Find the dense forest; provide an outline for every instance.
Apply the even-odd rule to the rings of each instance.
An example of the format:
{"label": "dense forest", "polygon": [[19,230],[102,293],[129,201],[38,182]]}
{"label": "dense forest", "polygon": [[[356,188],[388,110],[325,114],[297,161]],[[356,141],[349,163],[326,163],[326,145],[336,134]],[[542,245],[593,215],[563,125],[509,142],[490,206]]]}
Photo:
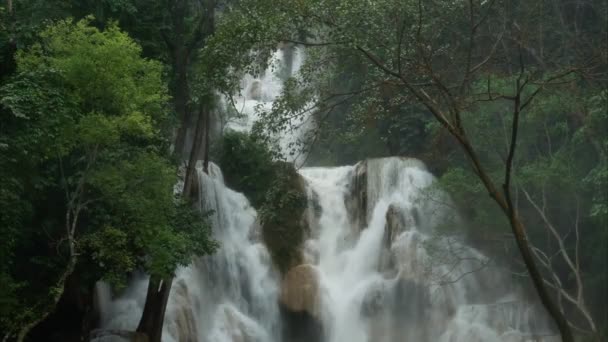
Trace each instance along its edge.
{"label": "dense forest", "polygon": [[608,334],[608,2],[600,0],[457,0],[0,0],[0,338],[4,341],[356,342],[439,341],[606,341]]}

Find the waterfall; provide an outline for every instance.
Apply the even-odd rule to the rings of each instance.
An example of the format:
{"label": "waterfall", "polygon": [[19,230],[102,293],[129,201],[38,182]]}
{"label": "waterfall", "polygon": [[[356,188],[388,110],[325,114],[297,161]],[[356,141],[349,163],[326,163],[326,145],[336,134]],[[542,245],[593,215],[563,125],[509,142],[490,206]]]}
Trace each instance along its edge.
{"label": "waterfall", "polygon": [[[515,341],[540,340],[545,335],[552,335],[545,316],[536,305],[527,303],[518,287],[496,268],[484,267],[488,258],[472,248],[466,246],[458,237],[436,236],[434,230],[451,215],[445,204],[450,198],[430,188],[435,180],[420,161],[402,158],[371,159],[356,166],[329,168],[305,168],[300,171],[315,196],[310,198],[320,209],[306,251],[306,260],[310,260],[318,274],[320,315],[327,342],[350,341],[354,342],[433,341],[458,342],[483,341]],[[357,226],[353,218],[364,216],[364,224]],[[363,175],[366,184],[362,188],[357,180]],[[359,192],[363,192],[365,199],[361,200]]]}
{"label": "waterfall", "polygon": [[[245,132],[250,132],[253,126],[260,118],[260,112],[267,112],[271,110],[274,100],[281,94],[285,77],[298,77],[298,72],[304,60],[304,48],[288,45],[274,52],[269,62],[270,66],[257,77],[247,74],[241,79],[241,93],[231,98],[222,98],[222,105],[226,113],[237,111],[237,115],[229,116],[224,129]],[[274,140],[285,160],[300,166],[305,162],[305,155],[296,151],[296,147],[305,143],[304,139],[306,135],[314,126],[313,117],[309,112],[300,118],[295,116],[289,120],[286,131],[281,134],[267,134],[275,139]]]}
{"label": "waterfall", "polygon": [[[401,341],[438,342],[558,341],[544,312],[538,304],[525,297],[523,290],[502,271],[492,266],[488,257],[471,247],[458,234],[442,234],[439,227],[446,224],[462,225],[447,196],[433,188],[435,180],[419,160],[393,157],[363,161],[353,166],[300,168],[299,174],[304,179],[309,197],[307,215],[309,234],[302,246],[293,246],[301,250],[303,263],[279,276],[273,265],[267,249],[261,241],[261,228],[256,220],[256,212],[244,196],[225,187],[220,168],[211,163],[209,176],[198,168],[200,212],[212,211],[210,218],[215,239],[221,244],[215,255],[198,258],[189,266],[178,269],[169,299],[163,330],[163,341],[236,342],[396,342]],[[259,77],[245,76],[242,82],[243,94],[230,101],[242,114],[229,120],[225,128],[248,132],[259,117],[256,108],[268,110],[282,90],[282,79],[269,69]],[[98,286],[103,328],[133,330],[137,326],[144,304],[148,281],[146,275],[137,275],[121,295],[110,302],[107,286]],[[297,48],[288,61],[283,50],[273,56],[274,66],[289,65],[287,73],[294,75],[302,63],[303,51]],[[311,123],[276,137],[284,153],[310,128]],[[289,159],[299,166],[304,161],[296,157]],[[320,329],[320,334],[309,334],[309,329]],[[305,325],[301,315],[308,317]]]}
{"label": "waterfall", "polygon": [[[281,330],[278,307],[278,281],[267,250],[260,240],[255,211],[243,195],[229,189],[224,185],[220,169],[214,164],[210,164],[209,176],[198,167],[201,212],[213,211],[210,218],[215,239],[220,243],[220,248],[214,255],[198,258],[188,267],[180,268],[177,272],[168,302],[162,338],[164,342],[185,341],[224,342],[242,341],[253,342],[268,342],[279,341]],[[107,329],[132,330],[136,328],[143,309],[148,279],[142,276],[136,278],[122,296],[112,302],[106,312],[102,312],[102,326]]]}

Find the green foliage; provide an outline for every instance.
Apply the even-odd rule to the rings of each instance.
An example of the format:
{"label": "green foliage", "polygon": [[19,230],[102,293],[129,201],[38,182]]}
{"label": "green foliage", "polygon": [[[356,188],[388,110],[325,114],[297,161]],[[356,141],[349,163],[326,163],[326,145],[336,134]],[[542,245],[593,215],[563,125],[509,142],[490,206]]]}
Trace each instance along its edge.
{"label": "green foliage", "polygon": [[168,97],[161,78],[162,66],[157,62],[141,58],[141,48],[125,33],[120,30],[116,23],[110,23],[103,32],[89,25],[92,17],[74,24],[71,20],[61,21],[41,33],[42,43],[34,45],[26,51],[20,51],[17,55],[18,71],[23,72],[42,70],[56,70],[61,73],[73,96],[78,97],[80,108],[85,112],[98,112],[108,115],[131,115],[140,110],[152,119],[161,119],[162,108]]}
{"label": "green foliage", "polygon": [[120,285],[125,283],[125,275],[135,269],[136,262],[130,252],[131,246],[129,244],[129,240],[128,236],[124,231],[108,226],[94,232],[87,237],[87,247],[91,249],[91,258],[98,266],[106,271],[106,275],[104,279],[114,285]]}
{"label": "green foliage", "polygon": [[263,238],[269,249],[275,263],[283,273],[297,262],[300,256],[298,250],[302,244],[305,232],[308,228],[303,220],[303,214],[307,201],[303,181],[297,173],[292,164],[274,160],[271,147],[258,136],[235,132],[227,132],[224,137],[220,157],[220,163],[228,186],[244,193],[247,197],[258,210],[259,219],[262,226]]}
{"label": "green foliage", "polygon": [[274,178],[275,172],[273,162],[273,156],[269,148],[259,137],[239,132],[229,131],[224,134],[222,141],[221,151],[219,157],[219,161],[227,184],[235,189],[244,193],[251,202],[254,207],[259,208],[265,200],[265,191],[270,188]]}
{"label": "green foliage", "polygon": [[[203,224],[200,214],[175,198],[173,194],[173,185],[177,181],[175,168],[164,159],[152,153],[142,153],[129,160],[123,159],[119,162],[109,163],[91,175],[91,183],[103,197],[112,201],[104,204],[101,217],[109,216],[110,223],[128,233],[130,247],[124,253],[129,254],[127,259],[136,260],[135,266],[146,270],[149,274],[162,277],[170,277],[177,266],[189,264],[192,255],[202,255],[210,253],[215,249],[215,243],[210,239],[211,233],[208,223]],[[108,219],[104,219],[100,223],[106,223]],[[117,276],[110,273],[112,278]],[[124,274],[124,270],[118,269]]]}
{"label": "green foliage", "polygon": [[[608,216],[605,211],[606,195],[606,137],[597,133],[608,128],[606,112],[605,91],[591,88],[577,88],[569,85],[546,90],[522,113],[517,148],[514,162],[513,189],[518,212],[526,226],[526,232],[532,244],[548,255],[559,255],[555,241],[549,234],[545,223],[524,192],[528,193],[564,240],[569,252],[579,248],[580,265],[584,279],[587,298],[605,299],[606,273],[601,271],[606,267],[608,233],[606,227]],[[502,216],[460,153],[450,155],[451,165],[440,179],[441,186],[448,191],[465,216],[471,237],[478,241],[498,240],[509,232],[508,221],[496,218]],[[512,122],[511,109],[506,101],[479,104],[463,115],[463,121],[486,170],[497,184],[502,184]],[[569,291],[577,286],[566,273],[557,273],[565,279],[563,286]],[[597,322],[602,326],[606,324],[605,319],[601,314],[602,307],[592,305]],[[560,257],[552,261],[557,272],[567,269]],[[507,246],[511,253],[516,253],[516,249],[512,242],[504,242],[502,247]],[[488,242],[480,247],[491,249],[495,246]],[[506,87],[510,82],[502,82]]]}
{"label": "green foliage", "polygon": [[303,182],[291,164],[281,163],[275,166],[276,177],[266,191],[265,200],[258,212],[263,229],[263,238],[270,251],[274,261],[281,272],[285,273],[292,267],[302,262],[300,249],[309,228],[304,220],[303,215],[307,201]]}
{"label": "green foliage", "polygon": [[[61,20],[40,33],[40,42],[17,53],[17,74],[0,88],[0,141],[2,168],[0,172],[1,237],[6,239],[1,249],[2,311],[14,313],[9,317],[3,315],[2,330],[13,331],[54,307],[53,295],[62,293],[64,285],[56,281],[65,271],[69,258],[76,258],[78,273],[91,281],[103,278],[121,287],[131,271],[141,269],[154,276],[169,277],[178,266],[188,264],[192,256],[211,253],[216,246],[204,216],[174,196],[177,170],[168,157],[169,118],[166,111],[167,89],[161,78],[162,67],[159,63],[141,57],[141,48],[112,22],[103,31],[90,26],[91,18],[77,22]],[[70,255],[66,242],[74,238],[77,255]],[[65,226],[76,226],[74,237],[67,236]]]}

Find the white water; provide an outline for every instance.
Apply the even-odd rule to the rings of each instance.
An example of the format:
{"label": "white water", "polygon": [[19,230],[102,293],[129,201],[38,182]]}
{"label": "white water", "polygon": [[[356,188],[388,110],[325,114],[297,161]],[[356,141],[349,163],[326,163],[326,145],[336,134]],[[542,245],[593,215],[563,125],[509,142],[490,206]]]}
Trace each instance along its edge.
{"label": "white water", "polygon": [[[225,187],[219,167],[210,164],[210,176],[198,169],[201,198],[200,205],[202,212],[213,210],[211,218],[215,237],[222,247],[213,255],[197,259],[191,266],[178,270],[169,299],[163,332],[163,342],[183,341],[225,342],[234,341],[266,342],[279,341],[280,328],[277,279],[273,270],[267,249],[260,243],[255,211],[244,196]],[[134,330],[142,313],[148,278],[142,277],[135,280],[123,295],[110,304],[102,316],[102,327],[109,329]]]}
{"label": "white water", "polygon": [[[283,49],[279,49],[272,55],[269,68],[257,77],[246,74],[241,81],[241,93],[231,98],[223,98],[222,103],[226,112],[235,111],[239,114],[228,119],[224,129],[250,133],[254,124],[260,120],[260,113],[271,111],[273,103],[282,92],[284,80],[278,74],[290,65],[289,71],[282,72],[283,76],[296,77],[299,70],[304,60],[304,49],[300,47],[284,47]],[[312,114],[299,117],[293,117],[286,125],[286,131],[281,134],[270,134],[286,160],[299,166],[304,163],[305,155],[297,152],[295,147],[304,144],[303,138],[314,125]],[[289,63],[286,59],[287,49],[291,49],[291,57]]]}
{"label": "white water", "polygon": [[[351,194],[356,167],[318,168],[305,168],[300,171],[316,195],[321,213],[310,241],[307,260],[313,260],[320,275],[322,317],[327,342],[389,342],[402,340],[460,342],[483,341],[524,341],[550,332],[541,313],[525,302],[518,288],[497,270],[483,266],[487,259],[480,253],[463,245],[456,238],[432,237],[434,228],[449,216],[444,205],[438,204],[449,200],[424,190],[435,180],[419,161],[399,158],[373,159],[362,165],[367,174],[367,206],[359,209],[367,211],[367,220],[362,232],[352,224],[345,203]],[[389,239],[387,216],[388,207],[400,223]],[[393,263],[386,263],[387,256]]]}

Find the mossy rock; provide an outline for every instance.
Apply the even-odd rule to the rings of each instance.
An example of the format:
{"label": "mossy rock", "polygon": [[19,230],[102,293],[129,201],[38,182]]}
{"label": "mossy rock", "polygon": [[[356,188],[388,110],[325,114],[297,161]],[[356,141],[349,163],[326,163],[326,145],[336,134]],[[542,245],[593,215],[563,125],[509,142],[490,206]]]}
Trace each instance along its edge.
{"label": "mossy rock", "polygon": [[230,188],[243,193],[257,210],[262,228],[262,237],[272,257],[275,264],[283,274],[290,268],[302,262],[301,248],[308,228],[304,215],[307,203],[305,182],[297,172],[293,164],[274,160],[270,147],[261,138],[244,133],[230,132],[223,137],[222,150],[220,157],[220,163],[226,183]]}
{"label": "mossy rock", "polygon": [[268,192],[263,206],[260,210],[260,216],[264,241],[269,250],[275,264],[284,275],[289,269],[302,263],[302,257],[301,248],[309,228],[304,215],[307,203],[304,181],[291,164],[285,163],[277,163],[277,169],[281,170],[281,174]]}

